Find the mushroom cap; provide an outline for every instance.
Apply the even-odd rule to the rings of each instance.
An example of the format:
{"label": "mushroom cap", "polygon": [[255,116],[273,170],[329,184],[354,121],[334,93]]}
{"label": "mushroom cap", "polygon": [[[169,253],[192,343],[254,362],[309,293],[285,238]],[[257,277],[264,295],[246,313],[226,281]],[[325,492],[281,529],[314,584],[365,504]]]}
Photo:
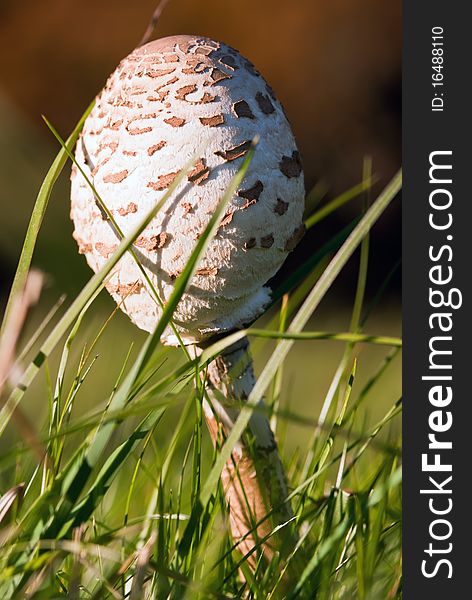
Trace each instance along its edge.
{"label": "mushroom cap", "polygon": [[[198,157],[194,168],[135,242],[134,248],[162,300],[167,300],[195,245],[233,177],[238,171],[254,137],[258,135],[260,140],[243,182],[227,207],[227,212],[175,311],[173,321],[186,343],[197,343],[212,335],[243,326],[258,317],[270,301],[270,290],[264,285],[278,270],[303,233],[304,186],[302,166],[292,131],[282,108],[271,89],[249,61],[225,44],[197,36],[173,36],[151,42],[135,50],[120,63],[108,80],[85,124],[76,149],[76,159],[88,176],[124,234],[128,234],[162,197],[178,173],[193,158]],[[75,228],[74,236],[91,269],[98,271],[117,248],[119,241],[111,223],[100,209],[86,180],[74,165],[72,170],[71,213]],[[127,252],[113,270],[105,286],[136,326],[153,332],[162,311],[132,256]],[[176,343],[172,333],[165,330],[163,342]]]}

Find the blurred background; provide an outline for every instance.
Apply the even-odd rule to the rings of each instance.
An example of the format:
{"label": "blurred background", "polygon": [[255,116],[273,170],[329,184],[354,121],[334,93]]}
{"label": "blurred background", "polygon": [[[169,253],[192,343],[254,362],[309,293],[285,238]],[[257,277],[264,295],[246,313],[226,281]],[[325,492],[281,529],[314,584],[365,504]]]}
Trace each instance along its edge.
{"label": "blurred background", "polygon": [[[326,202],[361,181],[364,156],[370,156],[377,181],[372,196],[382,189],[401,164],[401,1],[381,2],[374,0],[239,0],[233,3],[226,0],[171,0],[159,21],[155,38],[180,33],[196,33],[219,39],[237,48],[255,64],[277,92],[292,124],[304,162],[307,192],[317,185],[326,192]],[[44,113],[65,138],[117,63],[139,43],[157,2],[153,0],[0,0],[0,193],[2,233],[0,237],[0,277],[2,305],[6,299],[37,190],[59,147],[40,116]],[[67,293],[67,305],[90,276],[84,257],[78,255],[69,217],[68,167],[55,189],[44,221],[33,263],[47,274],[47,287],[25,333],[25,340],[59,295]],[[290,391],[300,409],[315,416],[343,350],[342,343],[311,342],[292,351],[286,370]],[[373,230],[367,291],[371,299],[401,254],[400,203],[396,200]],[[346,330],[355,291],[358,261],[357,255],[349,264],[315,317],[310,329]],[[310,231],[282,271],[281,278],[361,212],[361,200],[350,203]],[[398,269],[365,329],[372,334],[400,335],[400,274]],[[105,365],[113,361],[110,345],[127,347],[129,340],[143,338],[119,313],[100,347]],[[365,374],[381,361],[386,349],[363,349]],[[400,392],[400,364],[391,370],[389,402]],[[113,309],[113,302],[103,295],[93,313],[98,320]],[[108,383],[107,369],[98,369],[89,392]],[[300,373],[308,372],[316,364],[316,386],[300,380]],[[310,392],[309,410],[306,403],[308,388]],[[361,365],[359,372],[360,382],[364,376]]]}

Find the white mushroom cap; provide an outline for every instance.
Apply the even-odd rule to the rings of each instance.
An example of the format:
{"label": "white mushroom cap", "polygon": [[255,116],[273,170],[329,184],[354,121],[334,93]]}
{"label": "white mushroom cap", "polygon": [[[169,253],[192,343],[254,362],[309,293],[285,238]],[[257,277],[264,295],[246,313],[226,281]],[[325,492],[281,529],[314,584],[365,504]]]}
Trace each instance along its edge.
{"label": "white mushroom cap", "polygon": [[[197,36],[174,36],[154,41],[137,49],[124,59],[110,77],[86,122],[76,150],[76,159],[89,176],[123,233],[128,234],[162,197],[178,172],[195,156],[200,157],[195,167],[135,243],[136,252],[164,303],[172,292],[174,280],[182,270],[230,182],[240,167],[254,137],[258,135],[260,140],[242,185],[230,202],[226,215],[178,306],[173,319],[184,340],[189,343],[244,325],[260,315],[270,300],[270,290],[263,286],[278,270],[303,233],[304,186],[301,162],[294,138],[282,107],[265,81],[248,60],[224,44]],[[71,214],[75,227],[74,236],[92,269],[98,271],[117,247],[119,240],[110,222],[98,207],[91,189],[75,166],[72,171]],[[144,330],[153,331],[162,312],[131,255],[127,253],[112,272],[106,288],[135,324]],[[176,342],[167,330],[162,339],[168,343]]]}

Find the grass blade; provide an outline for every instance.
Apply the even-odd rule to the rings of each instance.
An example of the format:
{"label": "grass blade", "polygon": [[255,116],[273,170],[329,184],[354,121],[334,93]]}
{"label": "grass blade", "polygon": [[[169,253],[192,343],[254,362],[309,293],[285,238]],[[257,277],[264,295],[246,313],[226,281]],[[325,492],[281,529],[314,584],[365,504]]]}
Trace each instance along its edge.
{"label": "grass blade", "polygon": [[[31,262],[37,238],[50,197],[54,186],[67,160],[67,153],[65,149],[61,149],[57,155],[46,176],[40,188],[30,219],[14,279],[7,303],[2,324],[2,332],[8,319],[14,300],[24,287]],[[66,146],[69,150],[73,147],[82,129],[85,120],[93,107],[94,101],[84,113],[66,142]]]}

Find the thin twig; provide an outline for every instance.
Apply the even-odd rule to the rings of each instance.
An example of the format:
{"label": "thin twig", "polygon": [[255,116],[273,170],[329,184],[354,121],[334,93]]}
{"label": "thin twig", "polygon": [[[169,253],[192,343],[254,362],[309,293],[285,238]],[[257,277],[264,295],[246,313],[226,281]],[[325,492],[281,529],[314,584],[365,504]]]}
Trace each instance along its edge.
{"label": "thin twig", "polygon": [[144,45],[150,41],[158,21],[164,9],[170,0],[161,0],[157,6],[154,12],[142,38],[137,47],[139,47]]}

